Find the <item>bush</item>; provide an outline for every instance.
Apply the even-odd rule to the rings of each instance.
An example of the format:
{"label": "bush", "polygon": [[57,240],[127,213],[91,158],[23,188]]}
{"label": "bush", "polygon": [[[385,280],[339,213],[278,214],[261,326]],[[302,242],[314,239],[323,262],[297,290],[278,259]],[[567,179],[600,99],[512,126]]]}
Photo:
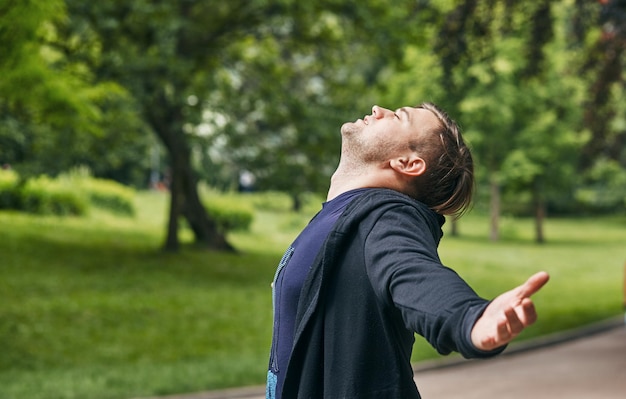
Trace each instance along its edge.
{"label": "bush", "polygon": [[95,206],[111,211],[117,214],[124,215],[133,216],[135,212],[133,201],[135,193],[133,189],[111,180],[89,178],[80,183],[81,189],[84,190],[91,203]]}
{"label": "bush", "polygon": [[586,183],[577,189],[575,196],[577,201],[584,211],[591,213],[607,213],[622,212],[626,211],[626,170],[616,161],[605,159],[598,159],[590,170],[586,174]]}
{"label": "bush", "polygon": [[28,180],[24,185],[19,186],[19,175],[13,171],[0,170],[0,209],[13,209],[40,214],[71,215],[84,215],[88,210],[90,204],[122,215],[134,215],[134,197],[135,193],[133,189],[111,180],[92,178],[88,169],[84,168],[77,168],[54,179],[44,176]]}
{"label": "bush", "polygon": [[219,230],[223,233],[230,231],[244,231],[249,229],[253,219],[254,210],[251,205],[242,201],[240,197],[225,195],[217,195],[213,194],[210,198],[203,203],[208,215],[215,221]]}
{"label": "bush", "polygon": [[61,181],[51,179],[45,176],[42,176],[28,180],[20,190],[20,199],[18,208],[27,212],[48,215],[52,214],[57,215],[85,215],[88,209],[88,200],[79,192],[69,185]]}
{"label": "bush", "polygon": [[125,215],[132,216],[135,214],[134,203],[135,190],[112,180],[96,178],[92,177],[91,172],[86,166],[77,167],[62,175],[60,175],[58,179],[73,187],[84,195],[89,201],[93,205],[99,208],[107,210],[120,215]]}
{"label": "bush", "polygon": [[265,191],[263,192],[249,193],[245,194],[256,209],[266,211],[281,212],[289,211],[293,208],[292,200],[287,193],[272,191]]}
{"label": "bush", "polygon": [[[294,209],[294,199],[287,193],[275,191],[260,191],[258,192],[242,194],[243,197],[248,199],[255,209],[264,211],[275,212],[292,212]],[[304,192],[300,194],[299,198],[301,202],[301,207],[300,211],[306,213],[311,213],[315,214],[321,208],[321,204],[325,201],[324,197],[314,193],[308,192]]]}
{"label": "bush", "polygon": [[18,184],[19,178],[16,172],[9,170],[0,170],[0,209],[16,209],[18,205],[19,201]]}

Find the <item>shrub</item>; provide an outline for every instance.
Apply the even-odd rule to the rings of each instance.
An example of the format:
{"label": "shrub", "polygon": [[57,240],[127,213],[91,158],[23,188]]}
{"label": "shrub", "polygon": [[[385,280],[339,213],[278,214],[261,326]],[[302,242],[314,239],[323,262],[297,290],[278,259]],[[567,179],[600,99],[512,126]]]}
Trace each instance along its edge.
{"label": "shrub", "polygon": [[132,216],[135,214],[134,203],[135,190],[131,188],[109,179],[93,178],[91,172],[86,166],[79,166],[64,174],[60,175],[58,179],[73,187],[82,193],[89,201],[93,205],[99,208],[107,210],[120,215],[125,215]]}
{"label": "shrub", "polygon": [[230,231],[244,231],[249,229],[253,219],[254,212],[252,206],[246,203],[239,198],[231,195],[217,195],[213,194],[210,198],[203,203],[208,215],[215,221],[219,230],[223,233]]}
{"label": "shrub", "polygon": [[45,176],[42,176],[28,180],[20,190],[20,200],[19,208],[24,211],[34,213],[47,215],[51,214],[58,215],[85,215],[88,209],[88,203],[87,199],[71,186],[61,181],[51,179]]}
{"label": "shrub", "polygon": [[134,215],[134,197],[135,193],[133,189],[111,180],[93,178],[87,168],[76,168],[69,172],[53,179],[46,176],[42,176],[28,180],[25,184],[19,186],[19,176],[15,171],[0,170],[0,209],[13,209],[40,214],[71,215],[84,215],[88,210],[90,204],[122,215]]}
{"label": "shrub", "polygon": [[[255,209],[264,211],[275,212],[289,212],[293,211],[294,205],[294,199],[287,193],[275,191],[260,191],[258,192],[242,194],[242,197],[247,199],[253,205]],[[306,213],[316,213],[320,208],[325,199],[318,194],[307,192],[300,193],[301,207],[300,211]]]}
{"label": "shrub", "polygon": [[84,180],[80,184],[82,190],[84,190],[91,203],[95,206],[111,211],[117,214],[132,216],[135,212],[133,201],[135,193],[133,189],[111,180],[89,178]]}
{"label": "shrub", "polygon": [[16,172],[9,170],[0,170],[0,209],[17,209],[19,201],[18,184],[19,178]]}
{"label": "shrub", "polygon": [[256,209],[267,211],[282,212],[292,210],[292,200],[287,193],[272,191],[265,191],[263,192],[249,193],[245,194],[250,200]]}
{"label": "shrub", "polygon": [[577,201],[585,211],[593,213],[605,213],[624,212],[626,209],[626,170],[616,161],[601,158],[597,160],[594,165],[586,174],[586,183],[577,189],[575,196]]}

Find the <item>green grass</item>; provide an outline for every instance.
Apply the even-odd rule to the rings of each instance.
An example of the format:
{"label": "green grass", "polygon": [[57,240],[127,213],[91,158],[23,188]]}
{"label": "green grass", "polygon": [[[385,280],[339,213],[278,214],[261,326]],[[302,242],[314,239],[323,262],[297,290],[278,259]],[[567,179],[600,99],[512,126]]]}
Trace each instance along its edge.
{"label": "green grass", "polygon": [[[541,270],[549,272],[551,276],[549,283],[533,297],[540,317],[535,325],[522,333],[517,341],[575,328],[583,325],[613,317],[621,312],[624,299],[624,276],[626,264],[626,216],[576,219],[548,219],[545,230],[547,243],[538,245],[534,241],[534,222],[530,219],[506,219],[502,221],[501,238],[497,243],[488,241],[488,218],[469,214],[459,222],[460,238],[450,237],[448,225],[440,247],[440,253],[443,263],[454,268],[482,297],[491,298],[505,290],[521,284],[530,275]],[[435,353],[419,338],[415,348],[422,353]],[[415,355],[413,360],[419,360],[421,356]]]}
{"label": "green grass", "polygon": [[[135,218],[125,218],[95,211],[86,218],[39,217],[0,211],[0,399],[120,399],[264,383],[271,332],[271,294],[269,285],[283,250],[312,216],[315,206],[300,214],[267,209],[256,213],[251,232],[231,234],[230,240],[241,250],[238,254],[225,254],[184,248],[179,255],[160,253],[168,198],[160,193],[139,193]],[[606,319],[621,313],[626,234],[626,217],[549,220],[546,229],[548,244],[537,245],[532,242],[532,221],[508,219],[503,222],[503,239],[495,244],[487,241],[487,219],[470,214],[460,222],[461,238],[446,236],[441,245],[442,262],[456,269],[480,294],[489,297],[518,284],[536,270],[548,270],[553,280],[535,297],[541,319],[521,337],[525,339]],[[413,360],[417,361],[436,355],[419,340]]]}

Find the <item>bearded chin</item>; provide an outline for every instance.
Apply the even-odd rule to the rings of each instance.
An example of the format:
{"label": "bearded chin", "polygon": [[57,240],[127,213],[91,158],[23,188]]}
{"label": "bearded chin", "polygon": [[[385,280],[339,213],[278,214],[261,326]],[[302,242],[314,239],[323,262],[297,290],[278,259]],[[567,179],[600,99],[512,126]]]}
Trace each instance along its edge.
{"label": "bearded chin", "polygon": [[342,125],[341,129],[341,133],[344,135],[351,135],[356,133],[360,131],[361,130],[359,126],[355,123],[351,122],[347,122]]}

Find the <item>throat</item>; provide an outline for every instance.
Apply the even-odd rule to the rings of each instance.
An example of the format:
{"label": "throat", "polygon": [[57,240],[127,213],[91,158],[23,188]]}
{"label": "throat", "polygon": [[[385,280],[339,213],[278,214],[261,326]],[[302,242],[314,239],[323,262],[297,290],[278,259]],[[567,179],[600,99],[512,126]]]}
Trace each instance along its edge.
{"label": "throat", "polygon": [[343,193],[358,188],[371,187],[368,176],[365,172],[365,167],[360,170],[351,168],[345,169],[339,167],[332,176],[330,182],[330,186],[327,197],[327,201],[331,200]]}

